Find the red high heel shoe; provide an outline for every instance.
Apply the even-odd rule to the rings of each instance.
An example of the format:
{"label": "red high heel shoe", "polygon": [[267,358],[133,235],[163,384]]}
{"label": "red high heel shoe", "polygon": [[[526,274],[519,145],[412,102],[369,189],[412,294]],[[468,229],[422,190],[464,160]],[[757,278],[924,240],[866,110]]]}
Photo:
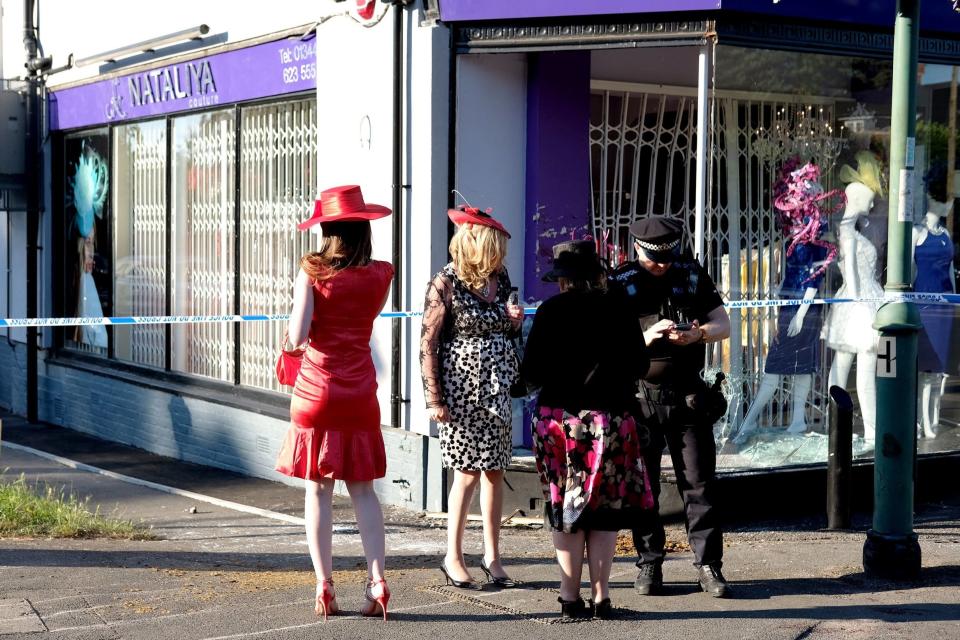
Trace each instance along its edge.
{"label": "red high heel shoe", "polygon": [[326,622],[328,615],[338,615],[340,611],[336,601],[336,595],[333,586],[333,580],[329,578],[317,584],[318,588],[316,598],[315,612],[317,616],[323,615],[324,621]]}
{"label": "red high heel shoe", "polygon": [[361,611],[362,615],[367,617],[376,616],[382,611],[383,621],[387,621],[387,607],[391,594],[386,582],[383,578],[376,580],[370,579],[365,588],[364,595],[368,603]]}

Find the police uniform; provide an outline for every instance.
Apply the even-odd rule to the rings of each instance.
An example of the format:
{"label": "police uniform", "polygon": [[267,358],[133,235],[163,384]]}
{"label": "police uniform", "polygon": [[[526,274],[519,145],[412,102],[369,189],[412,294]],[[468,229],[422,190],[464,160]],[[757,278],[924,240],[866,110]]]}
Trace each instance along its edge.
{"label": "police uniform", "polygon": [[[716,512],[714,490],[716,455],[713,426],[717,418],[716,405],[708,410],[705,402],[696,402],[711,395],[701,376],[706,348],[702,342],[684,345],[671,344],[665,335],[649,344],[650,369],[641,385],[639,397],[651,428],[651,445],[644,454],[656,504],[633,528],[633,539],[639,555],[637,588],[642,593],[652,593],[662,585],[661,565],[664,558],[665,532],[658,513],[660,485],[661,454],[665,445],[669,449],[684,505],[688,536],[704,590],[724,596],[726,585],[719,571],[722,561],[722,533]],[[671,263],[663,275],[654,275],[638,262],[629,263],[614,271],[609,278],[610,289],[624,296],[624,304],[639,325],[638,335],[662,319],[668,319],[678,323],[698,321],[700,325],[707,323],[709,313],[724,304],[712,280],[699,262],[681,251],[682,227],[678,220],[654,216],[633,224],[629,229],[649,258],[660,263]],[[645,571],[648,578],[656,574],[651,590],[640,590]],[[711,588],[704,584],[705,567],[713,569]]]}

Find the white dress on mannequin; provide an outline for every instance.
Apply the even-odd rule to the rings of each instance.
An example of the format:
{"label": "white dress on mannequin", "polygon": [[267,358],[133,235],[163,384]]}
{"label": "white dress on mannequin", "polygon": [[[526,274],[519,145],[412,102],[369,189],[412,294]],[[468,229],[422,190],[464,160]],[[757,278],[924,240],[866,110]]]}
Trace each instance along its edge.
{"label": "white dress on mannequin", "polygon": [[[859,405],[864,427],[864,439],[872,442],[875,437],[876,413],[876,387],[875,382],[878,333],[872,326],[881,302],[838,303],[831,306],[824,331],[824,337],[828,346],[836,352],[829,374],[829,384],[846,388],[850,372],[855,358],[857,366],[856,385]],[[859,219],[868,215],[873,205],[875,193],[861,182],[852,182],[846,188],[847,204],[839,226],[840,264],[843,282],[835,296],[839,298],[882,298],[884,291],[876,275],[877,253],[875,246],[855,227]]]}

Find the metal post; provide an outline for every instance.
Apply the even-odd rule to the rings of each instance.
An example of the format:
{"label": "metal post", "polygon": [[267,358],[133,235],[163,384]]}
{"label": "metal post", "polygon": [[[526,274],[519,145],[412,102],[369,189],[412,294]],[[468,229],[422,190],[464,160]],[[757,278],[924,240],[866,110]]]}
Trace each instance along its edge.
{"label": "metal post", "polygon": [[831,398],[829,417],[829,447],[827,477],[827,507],[828,529],[849,529],[851,524],[850,494],[852,467],[852,438],[853,404],[850,394],[839,386],[833,385],[829,390]]}
{"label": "metal post", "polygon": [[697,260],[702,263],[704,256],[704,244],[708,173],[707,175],[708,160],[709,122],[708,118],[709,104],[709,84],[711,60],[710,53],[710,43],[706,42],[701,46],[698,57],[696,157],[695,178],[696,189],[695,198],[694,253]]}
{"label": "metal post", "polygon": [[[23,38],[28,70],[25,116],[27,121],[25,147],[26,187],[26,298],[26,317],[37,317],[38,287],[37,281],[38,271],[37,259],[38,251],[41,156],[40,158],[40,99],[39,90],[42,79],[37,67],[38,42],[34,19],[34,0],[24,0],[24,27]],[[27,364],[27,420],[34,423],[38,421],[38,331],[36,327],[29,327],[26,334]]]}
{"label": "metal post", "polygon": [[[392,310],[401,311],[403,304],[402,296],[403,260],[402,250],[403,242],[403,220],[402,215],[403,193],[402,167],[403,121],[403,36],[404,2],[401,0],[394,3],[393,67],[393,121],[392,176],[392,260],[395,273],[392,285]],[[402,428],[402,406],[403,400],[401,374],[402,344],[402,328],[400,318],[393,318],[392,324],[391,385],[391,427]]]}
{"label": "metal post", "polygon": [[[913,526],[913,500],[915,464],[917,375],[917,341],[920,324],[919,314],[913,302],[896,302],[882,305],[873,326],[880,332],[877,365],[877,424],[875,462],[873,527],[868,531],[863,551],[864,570],[869,574],[894,578],[909,578],[918,576],[921,564],[921,552]],[[898,0],[894,42],[890,161],[890,201],[888,223],[887,293],[908,292],[911,288],[911,226],[914,219],[912,192],[916,120],[917,61],[919,40],[919,0]]]}

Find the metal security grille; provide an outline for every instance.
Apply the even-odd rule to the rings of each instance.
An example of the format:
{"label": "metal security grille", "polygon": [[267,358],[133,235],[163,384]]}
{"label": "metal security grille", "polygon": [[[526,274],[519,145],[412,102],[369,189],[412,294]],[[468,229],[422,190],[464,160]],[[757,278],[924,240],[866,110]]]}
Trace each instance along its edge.
{"label": "metal security grille", "polygon": [[[240,216],[240,307],[243,314],[276,314],[289,312],[292,298],[292,288],[299,258],[316,245],[316,236],[298,231],[295,224],[307,217],[312,208],[316,189],[316,102],[310,99],[290,103],[244,108],[241,114]],[[240,326],[240,384],[270,390],[282,390],[274,374],[274,366],[283,328],[275,323],[251,323]]]}
{"label": "metal security grille", "polygon": [[[234,313],[234,256],[235,229],[234,184],[235,130],[233,112],[222,111],[174,120],[174,190],[175,204],[172,218],[173,244],[173,273],[171,277],[174,315],[214,315]],[[234,329],[232,323],[176,325],[172,329],[172,369],[234,382]]]}
{"label": "metal security grille", "polygon": [[651,215],[670,215],[684,218],[691,230],[695,180],[695,125],[696,96],[673,95],[619,91],[595,91],[592,95],[590,134],[592,219],[594,237],[606,237],[608,242],[624,251],[628,260],[634,258],[627,228],[633,221]]}
{"label": "metal security grille", "polygon": [[[117,314],[122,315],[148,316],[165,314],[166,300],[166,126],[162,121],[118,127],[114,134],[115,148],[114,154],[118,161],[115,171],[114,210],[116,218],[115,241],[115,291]],[[115,355],[119,359],[159,368],[164,366],[165,330],[162,325],[137,325],[115,328]]]}
{"label": "metal security grille", "polygon": [[[596,83],[592,92],[590,136],[593,235],[618,246],[626,260],[635,258],[627,230],[631,222],[650,215],[669,215],[683,219],[690,239],[694,235],[696,91],[688,88],[636,85],[636,89],[606,89],[610,83]],[[753,144],[759,129],[770,127],[776,114],[790,114],[813,105],[813,117],[832,123],[835,107],[829,99],[786,96],[753,96],[744,93],[716,91],[708,206],[704,222],[705,232],[704,263],[726,300],[776,298],[783,267],[782,237],[775,227],[770,192],[775,166]],[[737,425],[759,385],[768,346],[776,333],[777,308],[731,311],[731,339],[708,351],[707,367],[729,372],[730,409],[725,430]],[[809,401],[816,413],[811,418],[820,421],[826,408],[826,374],[818,374]],[[788,387],[770,405],[764,424],[783,424]],[[823,186],[831,187],[829,173]]]}

